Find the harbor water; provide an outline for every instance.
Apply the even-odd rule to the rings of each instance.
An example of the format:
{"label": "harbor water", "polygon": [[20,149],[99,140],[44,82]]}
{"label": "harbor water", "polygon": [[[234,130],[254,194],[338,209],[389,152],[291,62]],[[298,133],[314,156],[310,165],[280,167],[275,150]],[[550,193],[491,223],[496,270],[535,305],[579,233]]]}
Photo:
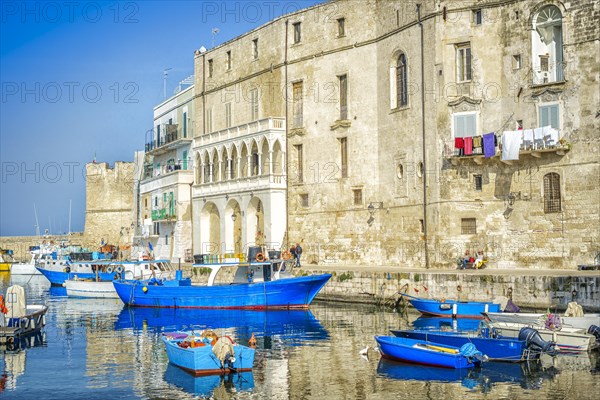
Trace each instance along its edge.
{"label": "harbor water", "polygon": [[[125,308],[119,299],[68,299],[63,288],[52,288],[43,276],[17,277],[2,273],[0,283],[2,294],[11,283],[25,286],[28,303],[48,304],[47,325],[43,334],[28,339],[16,350],[0,349],[0,399],[186,399],[190,398],[239,399],[546,399],[593,399],[600,391],[600,363],[598,351],[575,356],[545,357],[536,362],[518,363],[486,363],[481,369],[453,370],[411,365],[381,360],[372,336],[389,334],[389,329],[434,325],[452,327],[453,320],[425,319],[414,313],[402,314],[389,309],[315,302],[309,311],[244,311]],[[211,329],[220,335],[229,335],[244,345],[253,334],[258,341],[254,371],[238,375],[195,378],[169,363],[160,336],[164,331]],[[472,328],[476,321],[464,320],[458,328]],[[359,353],[368,346],[367,356]]]}

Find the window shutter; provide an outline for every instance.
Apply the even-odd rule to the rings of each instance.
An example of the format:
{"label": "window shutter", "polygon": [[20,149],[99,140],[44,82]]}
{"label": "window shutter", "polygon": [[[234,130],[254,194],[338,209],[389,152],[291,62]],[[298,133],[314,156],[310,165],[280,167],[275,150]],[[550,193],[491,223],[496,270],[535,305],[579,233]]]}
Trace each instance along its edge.
{"label": "window shutter", "polygon": [[554,105],[547,107],[549,108],[549,112],[550,120],[549,122],[552,127],[552,128],[559,129],[559,117],[558,113],[559,109],[558,105]]}
{"label": "window shutter", "polygon": [[540,114],[540,127],[548,126],[550,121],[549,118],[548,106],[542,106],[539,108]]}

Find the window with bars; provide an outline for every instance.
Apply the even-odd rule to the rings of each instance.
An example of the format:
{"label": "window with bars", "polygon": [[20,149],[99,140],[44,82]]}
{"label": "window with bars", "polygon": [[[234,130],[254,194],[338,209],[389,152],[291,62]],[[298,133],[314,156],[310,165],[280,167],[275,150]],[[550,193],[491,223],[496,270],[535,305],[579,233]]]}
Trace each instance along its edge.
{"label": "window with bars", "polygon": [[474,218],[462,218],[461,221],[461,234],[475,234],[477,233],[476,226],[476,219]]}
{"label": "window with bars", "polygon": [[297,128],[302,127],[303,123],[303,82],[294,82],[292,85],[293,95],[293,126]]}
{"label": "window with bars", "polygon": [[343,178],[347,178],[348,176],[348,152],[347,139],[348,138],[344,137],[339,139],[340,143],[341,169],[341,177]]}
{"label": "window with bars", "polygon": [[340,103],[340,120],[348,120],[347,105],[347,75],[345,74],[340,76],[339,77]]}
{"label": "window with bars", "polygon": [[397,61],[396,74],[397,98],[397,106],[400,107],[406,106],[408,103],[407,76],[407,63],[405,53],[401,53]]}
{"label": "window with bars", "polygon": [[296,166],[297,170],[297,174],[298,182],[303,182],[303,145],[299,144],[300,145],[294,145],[294,146],[296,150],[296,156],[297,162]]}
{"label": "window with bars", "polygon": [[457,65],[457,81],[459,82],[470,81],[472,77],[471,72],[471,47],[469,42],[465,44],[461,44],[456,47]]}
{"label": "window with bars", "polygon": [[544,213],[557,213],[561,212],[561,199],[560,182],[560,178],[559,174],[555,173],[549,173],[544,176]]}
{"label": "window with bars", "polygon": [[300,199],[300,203],[301,207],[306,208],[309,206],[309,201],[308,194],[304,193],[299,195]]}
{"label": "window with bars", "polygon": [[362,195],[362,189],[353,189],[353,205],[358,206],[362,206],[363,202]]}
{"label": "window with bars", "polygon": [[474,175],[474,189],[477,191],[482,191],[482,175]]}
{"label": "window with bars", "polygon": [[476,9],[478,10],[473,10],[473,24],[476,25],[481,25],[483,21],[483,13],[482,9]]}

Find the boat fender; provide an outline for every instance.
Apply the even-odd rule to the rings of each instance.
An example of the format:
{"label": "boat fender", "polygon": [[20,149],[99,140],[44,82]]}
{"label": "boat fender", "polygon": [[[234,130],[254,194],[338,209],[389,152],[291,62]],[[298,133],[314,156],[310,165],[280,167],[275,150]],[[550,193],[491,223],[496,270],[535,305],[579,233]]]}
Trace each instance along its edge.
{"label": "boat fender", "polygon": [[264,254],[259,252],[256,256],[255,258],[257,262],[261,262],[265,261],[265,257]]}
{"label": "boat fender", "polygon": [[9,313],[8,312],[8,310],[5,305],[4,298],[1,294],[0,297],[0,313],[5,314]]}
{"label": "boat fender", "polygon": [[116,267],[115,271],[119,274],[121,274],[123,272],[124,268],[121,266],[117,266],[119,267]]}
{"label": "boat fender", "polygon": [[143,286],[142,289],[142,290],[145,294],[146,292],[147,294],[148,288],[147,286]]}
{"label": "boat fender", "polygon": [[71,269],[68,265],[63,271],[67,273],[70,273],[71,271]]}
{"label": "boat fender", "polygon": [[111,273],[115,270],[114,269],[112,266],[108,266],[106,269],[106,272],[110,274]]}
{"label": "boat fender", "polygon": [[121,278],[121,274],[117,272],[114,276],[113,279],[116,280],[120,280]]}
{"label": "boat fender", "polygon": [[287,260],[291,259],[291,253],[287,250],[283,252],[282,255],[283,260]]}

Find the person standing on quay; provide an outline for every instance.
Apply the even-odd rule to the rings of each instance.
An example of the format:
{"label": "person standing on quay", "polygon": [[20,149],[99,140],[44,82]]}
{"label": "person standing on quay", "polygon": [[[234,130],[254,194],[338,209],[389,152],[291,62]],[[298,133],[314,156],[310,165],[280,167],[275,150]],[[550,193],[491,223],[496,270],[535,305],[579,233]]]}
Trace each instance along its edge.
{"label": "person standing on quay", "polygon": [[300,269],[301,265],[300,260],[302,252],[302,248],[298,242],[295,247],[295,255],[297,263],[297,267],[299,267]]}

